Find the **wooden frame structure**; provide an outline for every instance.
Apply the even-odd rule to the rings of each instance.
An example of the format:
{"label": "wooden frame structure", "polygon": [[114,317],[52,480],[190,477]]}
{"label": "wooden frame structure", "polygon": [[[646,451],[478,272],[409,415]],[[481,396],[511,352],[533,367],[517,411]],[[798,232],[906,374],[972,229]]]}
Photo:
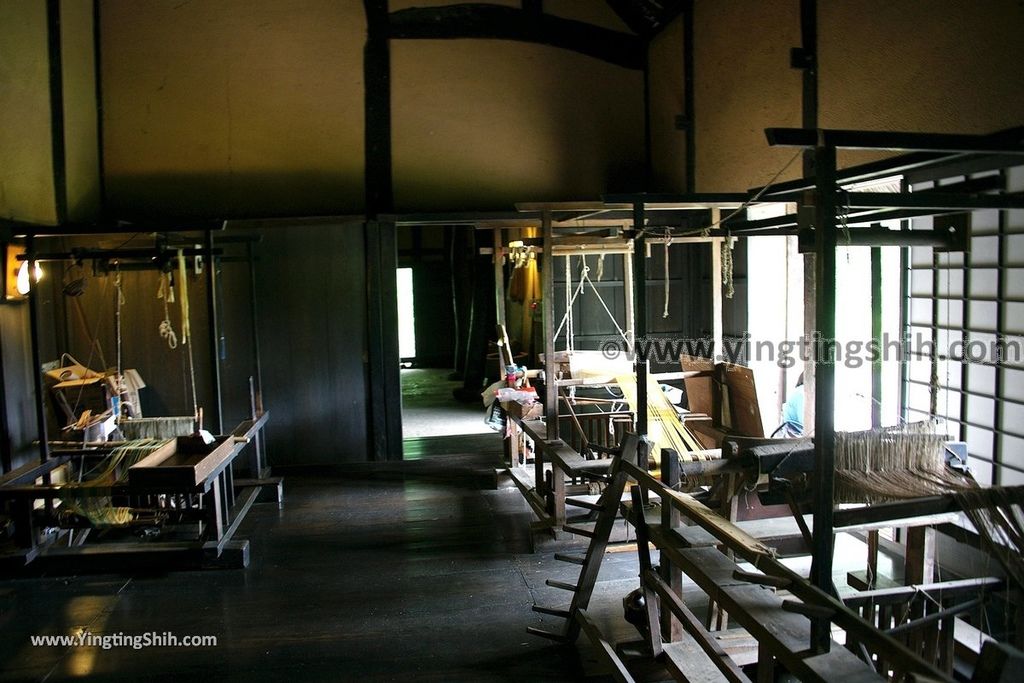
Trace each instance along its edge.
{"label": "wooden frame structure", "polygon": [[[104,265],[115,261],[121,270],[152,270],[165,267],[181,248],[183,254],[209,257],[212,262],[205,269],[207,309],[210,316],[208,343],[213,399],[211,428],[220,433],[223,429],[220,359],[220,317],[217,297],[219,261],[242,261],[248,264],[251,301],[252,374],[249,378],[249,417],[228,434],[217,437],[215,448],[189,444],[193,455],[182,460],[171,451],[120,474],[129,478],[107,486],[74,488],[51,482],[58,469],[85,471],[86,463],[107,456],[118,443],[85,444],[80,448],[54,448],[47,435],[39,339],[39,292],[34,283],[28,291],[29,319],[39,454],[38,460],[0,476],[0,505],[8,505],[15,526],[14,549],[0,556],[0,568],[19,571],[44,565],[53,572],[119,567],[127,561],[166,568],[170,562],[186,568],[204,566],[245,567],[250,559],[248,541],[232,538],[247,513],[265,490],[276,504],[282,503],[283,480],[269,476],[263,430],[270,415],[263,409],[257,317],[253,236],[214,236],[213,227],[203,231],[203,247],[189,247],[195,240],[182,243],[163,237],[150,249],[81,249],[58,253],[39,253],[36,241],[38,234],[62,235],[64,228],[49,230],[30,226],[25,234],[27,261],[93,260]],[[172,518],[179,525],[195,524],[194,532],[187,540],[88,543],[91,529],[72,521],[66,525],[55,513],[55,502],[66,496],[108,498],[125,506]],[[244,243],[247,252],[244,258],[227,258],[217,244]],[[96,227],[95,233],[137,232],[137,226]],[[235,465],[244,461],[247,478],[235,478]],[[48,534],[42,527],[59,530]]]}
{"label": "wooden frame structure", "polygon": [[[561,388],[586,384],[579,380],[559,377],[555,346],[557,324],[554,318],[554,257],[593,254],[621,254],[624,258],[625,334],[634,362],[637,390],[636,429],[643,435],[647,430],[647,382],[650,361],[637,352],[636,340],[646,338],[646,250],[648,245],[663,243],[669,238],[673,244],[702,243],[711,244],[712,348],[720,355],[723,348],[721,246],[732,237],[724,234],[704,235],[722,221],[722,211],[739,211],[748,201],[747,195],[713,194],[694,194],[636,204],[609,197],[600,202],[545,203],[522,203],[516,207],[531,218],[481,221],[475,227],[493,232],[498,326],[505,326],[503,260],[508,251],[504,229],[540,226],[542,237],[531,244],[544,260],[541,275],[544,353],[544,420],[523,420],[512,411],[509,419],[533,442],[534,472],[521,468],[517,443],[506,449],[506,461],[513,479],[540,520],[540,526],[556,532],[566,524],[567,479],[572,483],[607,473],[607,460],[587,460],[559,431]],[[660,380],[682,379],[686,373],[678,372],[651,376]],[[646,235],[653,228],[670,230],[670,237]],[[585,507],[586,500],[578,499],[574,503]],[[572,414],[573,421],[578,427],[580,419]],[[593,233],[611,231],[611,235]]]}
{"label": "wooden frame structure", "polygon": [[[17,549],[0,558],[3,570],[21,571],[38,566],[58,572],[116,568],[128,563],[150,566],[192,568],[207,566],[234,568],[249,565],[249,541],[233,538],[243,519],[264,491],[269,491],[270,502],[282,503],[283,485],[281,478],[235,478],[234,464],[246,449],[250,468],[257,457],[257,442],[270,415],[263,413],[239,424],[229,435],[218,437],[213,446],[203,446],[197,437],[178,438],[178,444],[169,444],[127,469],[127,481],[98,487],[77,487],[49,482],[55,471],[70,464],[81,470],[87,463],[110,453],[116,442],[104,447],[55,450],[44,464],[30,464],[0,478],[0,504],[8,503],[13,511]],[[91,528],[59,522],[52,514],[54,502],[68,496],[109,498],[134,509],[167,516],[175,525],[192,525],[192,540],[153,540],[88,543]],[[43,534],[37,516],[45,517],[44,526],[59,525],[62,530],[56,534]]]}
{"label": "wooden frame structure", "polygon": [[[940,680],[951,679],[953,630],[956,614],[981,604],[978,599],[930,610],[909,598],[923,591],[952,596],[1006,588],[1000,580],[987,578],[932,584],[934,526],[950,522],[942,516],[958,510],[951,496],[849,510],[836,510],[833,491],[835,452],[833,416],[836,295],[835,257],[840,207],[847,207],[842,226],[850,229],[849,243],[868,246],[926,244],[949,250],[963,249],[965,235],[952,231],[881,231],[869,226],[881,220],[983,209],[1024,209],[1024,196],[1007,194],[938,192],[903,194],[849,193],[841,188],[845,184],[926,166],[995,154],[1019,158],[1024,154],[1024,133],[1020,129],[993,136],[934,135],[769,129],[769,143],[813,149],[817,177],[751,191],[751,200],[795,201],[801,208],[777,219],[727,221],[714,235],[802,235],[802,245],[816,253],[816,295],[811,327],[826,341],[810,369],[815,438],[810,487],[814,505],[811,519],[798,518],[801,533],[810,546],[812,561],[810,581],[778,562],[768,547],[687,495],[675,491],[672,471],[663,483],[632,462],[610,465],[635,481],[633,500],[621,510],[636,528],[649,632],[645,652],[660,658],[683,681],[710,671],[730,681],[748,680],[682,602],[679,592],[681,572],[686,572],[721,607],[759,639],[761,650],[758,677],[767,681],[776,660],[803,680],[877,680],[891,672]],[[855,530],[868,533],[869,553],[878,548],[877,528],[904,527],[908,535],[907,578],[913,588],[867,590],[845,602],[837,597],[832,581],[835,532]],[[616,680],[632,680],[628,670],[587,612],[587,604],[574,604],[573,611],[558,616],[576,620],[607,659]],[[913,155],[838,171],[835,154],[839,148],[917,150]],[[643,225],[648,208],[681,197],[640,195],[632,198],[635,225]],[[660,498],[660,520],[648,520],[646,503],[652,494]],[[648,550],[648,541],[661,551],[660,570],[654,573]],[[744,571],[714,545],[755,566],[756,572]],[[847,633],[846,648],[835,647],[833,624]],[[895,604],[910,621],[893,626]],[[722,460],[705,469],[725,472],[731,464]],[[679,524],[682,516],[701,529],[696,534]],[[771,589],[790,591],[792,600],[773,597]],[[636,424],[642,440],[647,426],[641,413]],[[629,196],[608,199],[625,203]],[[637,377],[646,369],[638,364]]]}

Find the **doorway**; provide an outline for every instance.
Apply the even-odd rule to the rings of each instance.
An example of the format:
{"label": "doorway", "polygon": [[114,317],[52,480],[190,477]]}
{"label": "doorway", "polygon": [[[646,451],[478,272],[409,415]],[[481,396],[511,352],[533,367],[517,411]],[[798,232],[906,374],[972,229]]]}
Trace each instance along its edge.
{"label": "doorway", "polygon": [[425,226],[399,225],[397,229],[397,284],[402,396],[402,433],[404,442],[437,437],[491,434],[495,432],[485,423],[486,413],[480,393],[488,380],[486,359],[494,314],[494,283],[490,257],[479,253],[473,226]]}

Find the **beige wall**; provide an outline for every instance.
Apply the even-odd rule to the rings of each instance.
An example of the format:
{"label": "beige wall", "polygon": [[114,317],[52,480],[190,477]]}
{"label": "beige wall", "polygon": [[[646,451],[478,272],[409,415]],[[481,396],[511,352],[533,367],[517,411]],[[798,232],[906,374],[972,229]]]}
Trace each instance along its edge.
{"label": "beige wall", "polygon": [[165,0],[104,0],[101,7],[105,169],[109,203],[114,212],[134,213],[287,215],[345,213],[361,207],[363,194],[363,86],[362,53],[366,32],[362,3],[349,0],[224,0],[184,3]]}
{"label": "beige wall", "polygon": [[[823,38],[819,46],[821,117],[822,127],[957,133],[986,133],[1024,124],[1024,4],[1016,0],[976,0],[970,3],[956,0],[859,0],[855,2],[819,2],[819,30]],[[864,154],[851,153],[841,158],[851,164],[865,160]]]}
{"label": "beige wall", "polygon": [[[970,3],[951,0],[835,0],[819,2],[819,122],[822,127],[879,130],[985,133],[1024,124],[1024,92],[1020,64],[1024,63],[1024,4],[1016,0],[978,0]],[[695,29],[696,185],[698,191],[741,191],[766,182],[792,158],[793,151],[768,149],[763,133],[767,126],[801,126],[801,72],[789,68],[789,49],[800,45],[798,0],[767,2],[755,0],[695,0]],[[652,113],[658,121],[658,108],[680,99],[680,83],[652,72]],[[662,53],[682,48],[682,34],[665,34],[652,45],[652,65],[662,70]],[[662,126],[655,125],[655,169],[664,169],[666,161],[658,154],[671,140]],[[860,153],[840,154],[841,165],[860,163],[873,157]],[[796,161],[779,179],[797,177],[802,170]]]}
{"label": "beige wall", "polygon": [[92,3],[79,0],[62,0],[60,7],[62,56],[65,153],[68,220],[75,222],[89,222],[97,218],[101,203],[95,67],[93,10]]}
{"label": "beige wall", "polygon": [[[793,151],[767,149],[763,129],[772,126],[799,126],[801,121],[801,75],[789,67],[789,49],[800,44],[799,0],[778,0],[771,2],[760,0],[697,0],[695,4],[694,27],[696,155],[696,190],[702,192],[739,192],[766,182],[793,157]],[[797,161],[782,178],[798,177],[802,171]]]}
{"label": "beige wall", "polygon": [[399,210],[428,209],[509,209],[518,201],[593,199],[606,190],[640,189],[643,181],[643,74],[560,49],[523,43],[469,40],[443,41],[392,41],[393,150],[396,204]]}
{"label": "beige wall", "polygon": [[686,132],[676,128],[676,117],[685,114],[684,67],[684,30],[682,17],[678,17],[654,38],[649,48],[651,147],[652,181],[650,189],[654,191],[681,192],[686,189]]}
{"label": "beige wall", "polygon": [[[105,165],[109,205],[117,213],[289,215],[355,213],[363,205],[363,49],[366,31],[363,3],[356,0],[226,0],[183,4],[169,0],[102,0],[102,34]],[[506,41],[463,40],[447,41],[398,40],[392,42],[393,157],[397,209],[406,211],[505,208],[523,200],[593,198],[607,189],[638,189],[643,157],[642,74],[556,48]],[[556,2],[550,10],[580,18],[581,7]],[[591,12],[594,22],[613,26],[618,19],[603,9]],[[394,1],[393,10],[419,3]]]}
{"label": "beige wall", "polygon": [[52,169],[52,156],[48,67],[46,4],[37,0],[5,0],[0,3],[0,217],[49,224],[56,223]]}

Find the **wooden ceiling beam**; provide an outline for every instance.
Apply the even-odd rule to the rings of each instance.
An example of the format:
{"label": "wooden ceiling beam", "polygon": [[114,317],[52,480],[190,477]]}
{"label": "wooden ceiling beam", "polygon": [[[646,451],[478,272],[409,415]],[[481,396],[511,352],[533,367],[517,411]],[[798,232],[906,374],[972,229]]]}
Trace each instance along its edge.
{"label": "wooden ceiling beam", "polygon": [[644,68],[646,61],[646,42],[636,36],[578,21],[516,8],[481,3],[434,7],[418,7],[399,10],[390,14],[390,39],[498,39],[537,43],[574,51],[626,68],[639,70]]}

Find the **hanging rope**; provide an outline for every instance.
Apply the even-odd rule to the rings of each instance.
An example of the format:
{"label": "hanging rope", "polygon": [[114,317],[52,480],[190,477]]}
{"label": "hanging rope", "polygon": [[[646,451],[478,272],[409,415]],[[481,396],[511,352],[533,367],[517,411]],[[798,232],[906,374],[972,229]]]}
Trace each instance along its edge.
{"label": "hanging rope", "polygon": [[181,309],[182,318],[181,323],[181,344],[187,346],[189,375],[194,417],[198,420],[199,412],[196,385],[196,376],[193,349],[193,345],[188,343],[190,331],[190,313],[188,291],[186,260],[183,250],[178,249],[178,267]]}
{"label": "hanging rope", "polygon": [[567,327],[566,342],[566,351],[572,352],[574,345],[574,337],[573,304],[574,298],[569,294],[572,290],[571,256],[565,257],[565,280],[566,282],[565,291]]}
{"label": "hanging rope", "polygon": [[734,296],[734,279],[733,270],[734,266],[733,259],[733,247],[731,235],[727,234],[726,238],[721,242],[721,248],[722,279],[726,298],[731,300]]}
{"label": "hanging rope", "polygon": [[603,278],[605,261],[605,254],[601,252],[598,256],[598,260],[596,278],[598,282],[601,282]]}
{"label": "hanging rope", "polygon": [[669,249],[672,239],[670,230],[667,227],[665,232],[664,253],[664,296],[663,319],[670,318],[669,306],[670,292],[670,270]]}
{"label": "hanging rope", "polygon": [[160,282],[157,294],[157,298],[163,301],[164,318],[159,327],[159,334],[167,343],[170,349],[175,349],[178,345],[177,337],[170,319],[169,304],[174,301],[173,287],[170,283],[171,273],[165,273],[160,275]]}
{"label": "hanging rope", "polygon": [[116,343],[116,359],[117,379],[118,385],[117,390],[120,394],[121,388],[120,384],[123,372],[122,361],[122,341],[121,318],[122,309],[125,301],[122,285],[121,273],[118,264],[116,267],[114,284],[115,288],[115,321]]}
{"label": "hanging rope", "polygon": [[553,342],[556,341],[563,328],[568,321],[569,314],[569,310],[571,310],[571,306],[576,300],[585,285],[585,281],[581,279],[569,302],[570,307],[563,316],[556,330],[553,338]]}
{"label": "hanging rope", "polygon": [[186,261],[183,250],[179,248],[178,253],[178,282],[180,290],[180,302],[182,322],[181,339],[181,344],[187,345],[190,334],[190,326],[189,322],[190,316]]}
{"label": "hanging rope", "polygon": [[610,310],[593,281],[589,278],[589,268],[585,266],[581,274],[583,282],[589,283],[592,291],[608,317],[612,322],[621,338],[628,344],[629,340],[625,333],[619,325],[615,317]]}

